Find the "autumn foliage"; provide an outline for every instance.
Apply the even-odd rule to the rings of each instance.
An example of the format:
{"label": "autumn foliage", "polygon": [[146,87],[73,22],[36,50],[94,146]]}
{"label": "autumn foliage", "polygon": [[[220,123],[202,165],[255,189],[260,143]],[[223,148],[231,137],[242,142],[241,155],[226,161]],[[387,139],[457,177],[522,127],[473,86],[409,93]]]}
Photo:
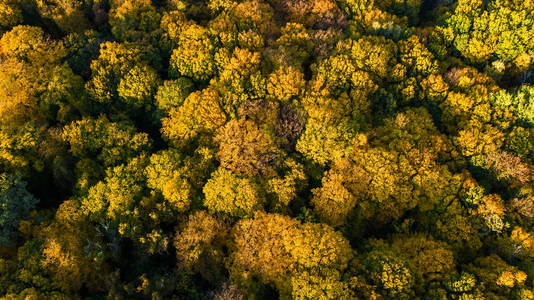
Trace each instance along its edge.
{"label": "autumn foliage", "polygon": [[534,300],[534,2],[530,0],[96,0],[0,0],[0,299],[320,299],[461,299]]}

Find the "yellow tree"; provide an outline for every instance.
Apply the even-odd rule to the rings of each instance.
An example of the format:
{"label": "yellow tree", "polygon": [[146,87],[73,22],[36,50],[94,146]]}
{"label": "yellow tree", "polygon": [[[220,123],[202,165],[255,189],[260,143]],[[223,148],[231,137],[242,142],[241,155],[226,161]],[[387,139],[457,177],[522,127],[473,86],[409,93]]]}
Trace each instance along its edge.
{"label": "yellow tree", "polygon": [[[336,277],[316,278],[306,276],[303,272],[316,270],[328,275],[328,270],[343,271],[352,257],[352,252],[348,243],[340,234],[324,224],[301,223],[286,216],[274,214],[257,213],[253,219],[240,221],[233,229],[233,244],[229,264],[229,268],[231,275],[238,284],[244,287],[250,287],[254,284],[255,278],[259,278],[263,284],[273,284],[279,291],[282,297],[287,297],[291,294],[292,276],[298,276],[292,281],[296,289],[309,282],[331,281]],[[299,294],[299,290],[295,290],[295,295]]]}
{"label": "yellow tree", "polygon": [[267,84],[267,94],[269,98],[284,103],[290,103],[294,100],[298,100],[303,94],[306,83],[304,79],[304,74],[293,67],[281,67],[271,74],[269,76]]}
{"label": "yellow tree", "polygon": [[162,119],[162,130],[163,136],[170,140],[174,145],[182,145],[187,141],[203,133],[211,133],[224,124],[228,118],[222,104],[222,100],[218,92],[210,88],[192,93],[186,98],[183,104],[177,108],[172,109],[169,113],[169,117]]}
{"label": "yellow tree", "polygon": [[176,255],[180,266],[191,272],[198,272],[206,279],[215,283],[223,278],[224,274],[224,246],[226,245],[228,236],[228,228],[226,223],[222,220],[210,215],[204,211],[197,211],[189,216],[187,221],[177,232],[174,241],[174,245],[176,249]]}
{"label": "yellow tree", "polygon": [[102,285],[99,284],[102,274],[103,262],[95,257],[86,253],[86,247],[88,242],[99,243],[97,235],[94,227],[90,226],[82,211],[83,211],[78,203],[72,200],[67,200],[61,204],[56,213],[55,219],[45,228],[40,233],[44,241],[42,252],[43,254],[43,259],[42,263],[45,269],[50,272],[53,280],[53,285],[66,292],[77,292],[82,288],[88,288],[98,290],[102,289]]}
{"label": "yellow tree", "polygon": [[84,95],[82,79],[73,73],[67,64],[61,64],[61,60],[65,57],[66,52],[62,43],[48,39],[41,28],[23,25],[14,27],[11,31],[4,34],[0,40],[0,85],[0,113],[3,122],[16,124],[22,122],[52,119],[62,121],[70,119],[75,109],[83,110]]}
{"label": "yellow tree", "polygon": [[255,176],[272,177],[276,175],[276,168],[279,163],[278,161],[282,155],[281,151],[276,146],[269,135],[261,130],[254,122],[245,119],[235,120],[230,121],[217,131],[214,139],[219,145],[219,150],[217,154],[221,167],[230,170],[236,174],[242,176]]}
{"label": "yellow tree", "polygon": [[4,0],[0,2],[0,34],[14,26],[18,24],[22,21],[22,11],[20,7],[20,3],[17,1],[8,1]]}
{"label": "yellow tree", "polygon": [[[355,144],[345,158],[336,160],[322,180],[322,187],[313,190],[314,196],[311,201],[316,211],[322,220],[336,226],[342,225],[350,211],[357,207],[363,218],[383,222],[398,219],[406,211],[417,207],[421,211],[431,210],[439,204],[451,201],[459,191],[462,178],[461,174],[452,174],[447,167],[439,165],[439,159],[447,159],[452,148],[434,126],[428,113],[423,109],[407,111],[385,121],[385,125],[377,129],[368,142],[364,139],[359,145]],[[441,187],[438,189],[431,188],[437,186]]]}

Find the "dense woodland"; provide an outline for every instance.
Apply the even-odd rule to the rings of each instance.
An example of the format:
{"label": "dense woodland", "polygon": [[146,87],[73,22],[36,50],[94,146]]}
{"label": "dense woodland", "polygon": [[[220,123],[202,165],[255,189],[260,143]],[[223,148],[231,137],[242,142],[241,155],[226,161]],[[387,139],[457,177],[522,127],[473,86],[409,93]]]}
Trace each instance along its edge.
{"label": "dense woodland", "polygon": [[8,299],[408,299],[497,299],[534,300],[534,0],[0,0],[0,299]]}

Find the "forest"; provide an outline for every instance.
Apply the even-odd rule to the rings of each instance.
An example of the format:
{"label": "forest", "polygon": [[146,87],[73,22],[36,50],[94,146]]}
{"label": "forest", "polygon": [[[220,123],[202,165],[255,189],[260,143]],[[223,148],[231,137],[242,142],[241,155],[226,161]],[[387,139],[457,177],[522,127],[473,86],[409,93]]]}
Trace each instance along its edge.
{"label": "forest", "polygon": [[534,0],[0,0],[0,300],[118,299],[243,300],[338,300],[360,299],[383,300],[534,300]]}

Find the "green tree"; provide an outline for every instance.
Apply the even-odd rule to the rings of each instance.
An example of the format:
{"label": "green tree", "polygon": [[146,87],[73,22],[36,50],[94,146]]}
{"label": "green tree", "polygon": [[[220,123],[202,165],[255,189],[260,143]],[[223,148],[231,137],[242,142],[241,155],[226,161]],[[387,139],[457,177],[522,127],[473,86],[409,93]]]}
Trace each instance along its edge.
{"label": "green tree", "polygon": [[324,164],[340,158],[346,155],[350,150],[352,144],[360,144],[362,137],[357,132],[365,127],[365,114],[369,107],[369,102],[363,94],[356,91],[350,95],[344,93],[336,97],[329,96],[307,97],[302,100],[308,116],[306,127],[304,131],[297,142],[296,149],[308,158],[320,164]]}
{"label": "green tree", "polygon": [[239,177],[227,170],[221,168],[211,174],[213,175],[207,182],[203,189],[205,197],[204,204],[212,213],[219,212],[223,212],[235,217],[240,217],[251,216],[257,210],[261,210],[265,202],[265,196],[261,186],[253,179]]}
{"label": "green tree", "polygon": [[313,49],[312,34],[303,24],[297,23],[289,22],[281,28],[281,35],[276,41],[279,50],[275,54],[277,59],[273,60],[278,63],[281,67],[286,65],[299,67],[304,61],[310,57]]}
{"label": "green tree", "polygon": [[529,37],[534,27],[532,19],[533,4],[529,2],[523,4],[516,1],[492,1],[487,3],[477,0],[460,0],[454,12],[447,20],[443,30],[446,38],[451,40],[456,49],[470,62],[485,63],[494,58],[510,62],[522,55],[526,55],[533,50],[534,45]]}
{"label": "green tree", "polygon": [[140,0],[129,0],[125,1],[117,1],[117,4],[112,6],[111,10],[109,12],[109,23],[111,26],[111,33],[120,41],[133,41],[140,40],[147,37],[150,33],[158,28],[161,17],[156,8],[152,5],[150,1]]}
{"label": "green tree", "polygon": [[143,221],[140,217],[141,213],[139,204],[143,197],[144,191],[144,173],[143,171],[146,166],[147,159],[143,156],[132,159],[128,164],[124,164],[106,169],[106,177],[93,186],[88,191],[87,196],[80,199],[80,211],[91,220],[106,227],[109,226],[109,230],[118,233],[118,237],[127,237],[136,241],[144,228],[142,228]]}
{"label": "green tree", "polygon": [[378,285],[379,289],[383,291],[383,297],[402,298],[407,298],[414,294],[413,287],[415,278],[414,274],[406,260],[398,256],[393,252],[386,250],[377,249],[367,254],[363,262],[369,277],[374,284]]}
{"label": "green tree", "polygon": [[[23,126],[2,126],[0,130],[0,135],[2,142],[0,149],[0,163],[3,169],[15,173],[19,173],[29,177],[32,171],[42,171],[44,167],[44,162],[48,155],[43,155],[44,153],[40,152],[38,146],[44,144],[49,137],[44,126],[37,126],[31,123],[28,123]],[[54,155],[59,154],[55,151],[50,151],[49,155]],[[54,137],[54,143],[59,144]]]}
{"label": "green tree", "polygon": [[97,119],[83,119],[72,123],[64,127],[62,137],[70,146],[70,151],[74,157],[94,159],[105,166],[111,166],[121,162],[126,162],[136,156],[150,149],[150,141],[147,134],[143,133],[138,133],[134,127],[126,122],[119,123],[111,122],[105,117],[101,117]]}
{"label": "green tree", "polygon": [[182,29],[179,36],[177,48],[173,50],[170,61],[169,72],[169,76],[175,78],[182,76],[188,77],[198,81],[204,81],[209,79],[214,75],[215,69],[215,45],[207,30],[201,26],[192,24]]}
{"label": "green tree", "polygon": [[39,0],[34,2],[36,2],[39,13],[44,19],[49,19],[62,31],[66,33],[77,33],[81,32],[89,27],[89,21],[86,17],[85,14],[87,7],[85,1],[47,1]]}
{"label": "green tree", "polygon": [[120,81],[117,90],[120,101],[123,101],[126,107],[135,111],[143,108],[148,111],[152,104],[153,98],[161,81],[156,71],[147,65],[141,67],[135,66],[131,69],[128,72]]}
{"label": "green tree", "polygon": [[17,236],[17,228],[21,219],[25,218],[38,202],[26,189],[26,182],[23,181],[20,176],[4,173],[0,174],[0,224],[2,229],[0,231],[0,246],[10,245]]}
{"label": "green tree", "polygon": [[521,86],[511,91],[501,90],[495,93],[490,94],[488,98],[490,103],[494,105],[508,108],[511,111],[518,116],[520,120],[526,124],[534,124],[534,87],[527,85],[521,85]]}
{"label": "green tree", "polygon": [[89,94],[97,103],[107,104],[111,104],[118,98],[117,89],[121,79],[136,65],[141,66],[147,64],[151,59],[146,51],[146,47],[141,48],[139,45],[127,42],[123,43],[111,42],[100,43],[100,52],[97,59],[92,60],[90,67],[92,74],[91,80],[86,83],[86,88]]}
{"label": "green tree", "polygon": [[322,187],[313,190],[314,196],[311,202],[322,220],[336,226],[342,225],[350,211],[355,208],[367,218],[384,221],[398,219],[405,211],[416,208],[422,211],[427,211],[454,198],[461,186],[462,175],[452,174],[446,166],[439,164],[440,155],[446,159],[452,148],[434,126],[429,114],[423,109],[407,111],[385,121],[385,126],[376,129],[379,139],[374,139],[372,135],[369,141],[362,136],[363,140],[360,145],[356,144],[345,158],[336,159],[322,180]]}
{"label": "green tree", "polygon": [[169,111],[173,108],[177,108],[183,104],[185,100],[194,90],[194,86],[191,80],[184,77],[182,77],[175,80],[164,81],[163,85],[160,85],[155,96],[155,103],[157,107],[161,110],[165,111]]}
{"label": "green tree", "polygon": [[151,188],[160,191],[164,198],[171,203],[174,208],[179,211],[187,211],[192,206],[199,206],[202,187],[208,178],[211,171],[214,169],[213,162],[214,155],[210,149],[206,148],[198,148],[192,156],[185,156],[176,150],[172,149],[153,154],[150,158],[150,162],[146,169],[147,185]]}
{"label": "green tree", "polygon": [[84,79],[89,78],[91,74],[90,68],[90,64],[92,60],[98,57],[100,48],[99,44],[101,43],[102,37],[100,33],[94,30],[87,30],[80,33],[72,33],[64,37],[63,40],[67,53],[66,60],[75,73],[81,75]]}

